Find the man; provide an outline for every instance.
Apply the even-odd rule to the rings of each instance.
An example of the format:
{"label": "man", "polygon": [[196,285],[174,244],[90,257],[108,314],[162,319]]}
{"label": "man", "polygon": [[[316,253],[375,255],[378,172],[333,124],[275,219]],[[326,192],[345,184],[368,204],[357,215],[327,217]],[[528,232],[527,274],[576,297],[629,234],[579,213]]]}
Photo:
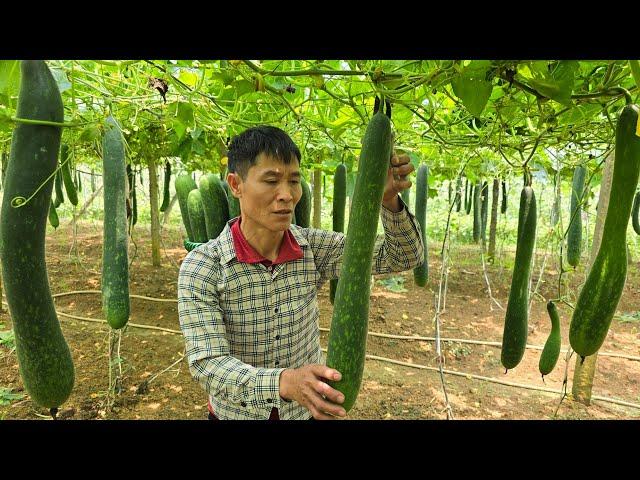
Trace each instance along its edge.
{"label": "man", "polygon": [[[181,264],[178,286],[179,317],[191,373],[209,395],[209,419],[329,419],[345,416],[343,394],[327,385],[326,380],[340,380],[340,372],[322,365],[319,334],[317,290],[328,280],[339,276],[345,240],[345,234],[291,225],[294,209],[302,194],[300,182],[300,151],[287,134],[276,127],[260,126],[247,130],[233,139],[228,150],[228,184],[233,195],[239,199],[241,216],[230,220],[218,237],[192,250]],[[405,177],[414,170],[407,156],[392,157],[383,196],[381,214],[385,235],[379,235],[375,245],[372,271],[377,274],[408,270],[417,267],[423,260],[423,246],[417,221],[408,211],[398,194],[412,184]]]}

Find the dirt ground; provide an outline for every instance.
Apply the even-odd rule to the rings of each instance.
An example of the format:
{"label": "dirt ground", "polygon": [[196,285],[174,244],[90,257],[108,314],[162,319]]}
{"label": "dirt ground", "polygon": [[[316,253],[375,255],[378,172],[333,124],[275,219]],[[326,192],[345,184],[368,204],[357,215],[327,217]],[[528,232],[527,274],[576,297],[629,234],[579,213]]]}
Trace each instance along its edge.
{"label": "dirt ground", "polygon": [[[122,334],[120,355],[122,359],[122,388],[110,412],[104,407],[109,384],[108,364],[109,330],[104,323],[92,323],[60,316],[62,329],[72,352],[77,379],[71,396],[58,413],[62,419],[206,419],[206,392],[191,378],[186,360],[180,360],[185,348],[181,334],[129,327]],[[521,364],[506,374],[500,363],[500,347],[442,341],[446,370],[462,372],[462,376],[444,375],[448,399],[454,419],[640,419],[640,409],[594,399],[589,407],[567,398],[560,404],[561,395],[483,381],[470,375],[561,391],[566,365],[563,353],[554,371],[542,380],[538,370],[540,350],[528,349]],[[442,383],[438,372],[367,359],[361,391],[348,419],[447,419]],[[441,337],[501,342],[504,313],[488,296],[477,245],[453,245],[445,309],[441,317]],[[426,289],[415,286],[412,271],[375,278],[404,282],[405,292],[393,292],[376,280],[370,307],[369,331],[400,335],[434,337],[434,318],[440,271],[439,245],[430,244],[430,277]],[[47,262],[52,293],[100,289],[102,225],[88,222],[79,226],[75,252],[71,227],[62,226],[47,238]],[[179,264],[186,254],[178,230],[165,228],[162,235],[164,247],[161,268],[151,266],[150,234],[137,226],[134,236],[137,248],[130,273],[130,293],[157,298],[175,299]],[[640,361],[599,355],[592,394],[640,404]],[[369,336],[366,353],[433,368],[437,367],[435,342],[384,338]],[[550,258],[536,297],[531,305],[529,344],[543,346],[550,328],[545,299],[556,297],[558,272],[553,269],[555,261]],[[132,298],[130,323],[180,330],[176,303]],[[640,356],[640,320],[627,316],[625,321],[615,319],[601,352],[612,352]],[[55,298],[58,312],[96,319],[102,317],[100,294],[74,294]],[[514,252],[503,252],[495,265],[487,266],[493,297],[506,308]],[[15,354],[7,345],[0,345],[0,389],[24,395]],[[50,419],[48,412],[25,397],[0,404],[0,419]],[[617,313],[623,315],[636,313],[640,304],[640,262],[634,261]],[[321,328],[329,328],[332,312],[327,285],[319,292]],[[570,309],[560,303],[563,349],[567,347]],[[583,269],[565,275],[575,295],[584,279]],[[0,319],[0,330],[9,330],[12,322],[4,304]],[[568,364],[569,393],[575,361],[575,354]],[[542,258],[538,258],[533,281],[537,282]],[[322,347],[326,347],[328,332],[322,332]]]}

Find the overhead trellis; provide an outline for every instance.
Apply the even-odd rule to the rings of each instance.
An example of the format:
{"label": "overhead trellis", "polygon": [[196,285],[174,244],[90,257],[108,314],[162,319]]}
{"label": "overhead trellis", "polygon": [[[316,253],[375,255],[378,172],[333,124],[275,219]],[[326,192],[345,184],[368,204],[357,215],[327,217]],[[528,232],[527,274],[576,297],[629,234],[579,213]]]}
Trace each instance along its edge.
{"label": "overhead trellis", "polygon": [[[452,178],[461,162],[468,162],[465,173],[472,177],[487,174],[521,174],[524,166],[553,173],[557,155],[570,165],[600,156],[612,146],[616,115],[628,94],[637,99],[638,92],[633,73],[640,78],[636,62],[623,60],[608,61],[542,60],[530,61],[478,60],[150,60],[59,60],[48,62],[60,88],[65,105],[65,137],[74,146],[74,156],[90,164],[98,153],[103,119],[112,112],[122,123],[132,163],[143,157],[138,151],[153,142],[156,155],[180,158],[185,170],[219,170],[229,138],[250,126],[264,123],[277,125],[286,130],[302,149],[305,165],[321,165],[329,172],[345,155],[357,158],[364,129],[372,113],[374,97],[382,95],[394,105],[393,124],[397,148],[431,161],[434,180]],[[0,145],[6,151],[16,119],[15,110],[19,85],[18,61],[0,61]]]}

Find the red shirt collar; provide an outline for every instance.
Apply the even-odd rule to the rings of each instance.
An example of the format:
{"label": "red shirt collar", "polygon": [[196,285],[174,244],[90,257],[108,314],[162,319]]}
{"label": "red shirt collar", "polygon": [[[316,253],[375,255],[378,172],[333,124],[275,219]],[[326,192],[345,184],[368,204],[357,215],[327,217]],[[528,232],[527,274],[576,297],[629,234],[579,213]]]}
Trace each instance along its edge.
{"label": "red shirt collar", "polygon": [[240,228],[241,217],[231,225],[231,232],[237,259],[242,263],[263,263],[265,267],[303,258],[303,252],[297,241],[289,230],[285,231],[283,239],[277,259],[272,262],[257,252],[247,241]]}

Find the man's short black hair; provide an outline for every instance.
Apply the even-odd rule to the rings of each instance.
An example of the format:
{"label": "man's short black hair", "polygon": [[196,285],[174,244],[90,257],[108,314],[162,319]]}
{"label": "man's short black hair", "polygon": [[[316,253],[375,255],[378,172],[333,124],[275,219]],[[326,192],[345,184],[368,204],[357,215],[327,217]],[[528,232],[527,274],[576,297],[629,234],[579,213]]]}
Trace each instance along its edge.
{"label": "man's short black hair", "polygon": [[287,165],[296,159],[300,164],[301,154],[299,149],[285,131],[273,126],[262,125],[262,126],[251,127],[232,139],[227,153],[228,161],[228,171],[231,173],[238,173],[241,178],[245,179],[250,167],[254,165],[258,156],[262,153],[280,160]]}

